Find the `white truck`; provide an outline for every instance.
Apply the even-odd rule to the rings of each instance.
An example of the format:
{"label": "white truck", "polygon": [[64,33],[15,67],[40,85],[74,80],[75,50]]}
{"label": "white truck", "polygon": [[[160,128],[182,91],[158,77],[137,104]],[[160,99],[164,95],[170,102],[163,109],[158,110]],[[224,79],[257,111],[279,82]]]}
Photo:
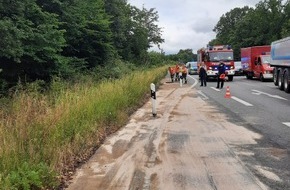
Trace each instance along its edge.
{"label": "white truck", "polygon": [[273,79],[274,83],[280,90],[284,90],[286,93],[290,93],[290,36],[286,38],[282,39],[271,43],[271,61],[270,66],[274,67],[273,74]]}

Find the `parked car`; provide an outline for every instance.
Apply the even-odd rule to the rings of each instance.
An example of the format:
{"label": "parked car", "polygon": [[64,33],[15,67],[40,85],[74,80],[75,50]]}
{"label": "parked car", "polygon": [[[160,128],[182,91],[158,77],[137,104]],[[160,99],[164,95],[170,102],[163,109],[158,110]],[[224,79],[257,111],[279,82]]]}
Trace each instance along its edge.
{"label": "parked car", "polygon": [[240,76],[244,75],[242,66],[241,61],[236,61],[234,62],[235,68],[235,76]]}
{"label": "parked car", "polygon": [[198,74],[198,69],[197,62],[189,62],[186,64],[188,67],[188,74],[193,75]]}

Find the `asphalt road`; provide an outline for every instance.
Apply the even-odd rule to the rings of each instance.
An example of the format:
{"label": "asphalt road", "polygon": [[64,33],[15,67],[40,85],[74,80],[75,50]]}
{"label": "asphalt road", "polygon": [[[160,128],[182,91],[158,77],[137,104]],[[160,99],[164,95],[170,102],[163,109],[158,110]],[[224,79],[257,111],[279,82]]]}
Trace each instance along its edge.
{"label": "asphalt road", "polygon": [[[245,126],[249,129],[261,134],[263,138],[259,140],[257,145],[246,147],[256,153],[251,158],[247,157],[244,158],[245,161],[250,161],[249,167],[252,168],[252,165],[260,163],[265,167],[270,169],[280,177],[284,182],[279,185],[274,185],[270,182],[264,181],[273,189],[290,189],[290,157],[289,153],[290,149],[290,95],[278,89],[271,81],[267,82],[262,82],[258,80],[249,80],[244,76],[236,76],[232,82],[225,82],[224,89],[216,89],[216,81],[209,81],[206,87],[199,87],[199,84],[195,86],[198,90],[199,96],[208,102],[218,107],[221,111],[229,116],[229,120],[235,123]],[[196,83],[198,79],[197,75],[189,75],[189,83]],[[231,98],[225,98],[227,85],[229,88]],[[257,173],[253,168],[253,172]]]}
{"label": "asphalt road", "polygon": [[[224,89],[216,89],[216,81],[209,81],[207,88],[197,86],[198,92],[202,98],[215,104],[223,108],[223,111],[233,115],[233,121],[237,120],[237,119],[245,121],[254,129],[267,136],[273,141],[281,146],[290,150],[290,94],[285,93],[284,91],[280,91],[272,82],[261,82],[258,80],[249,80],[242,76],[234,77],[234,81],[230,82],[225,82]],[[229,87],[231,98],[224,98],[227,86]],[[197,75],[191,75],[195,80],[197,79]]]}

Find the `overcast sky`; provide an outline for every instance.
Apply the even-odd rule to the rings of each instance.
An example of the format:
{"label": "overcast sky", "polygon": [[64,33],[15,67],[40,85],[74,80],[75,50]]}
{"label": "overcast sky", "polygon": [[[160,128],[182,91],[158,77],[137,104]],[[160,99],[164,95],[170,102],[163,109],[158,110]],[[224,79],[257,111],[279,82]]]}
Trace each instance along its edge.
{"label": "overcast sky", "polygon": [[[194,54],[199,49],[206,46],[209,41],[215,38],[215,34],[213,31],[214,26],[216,25],[222,15],[237,7],[242,7],[246,6],[253,7],[261,0],[128,0],[128,3],[141,9],[143,5],[147,9],[154,8],[158,11],[159,19],[158,26],[162,28],[162,38],[166,41],[160,46],[166,54],[177,54],[180,49],[192,49]],[[151,50],[159,51],[156,47]]]}

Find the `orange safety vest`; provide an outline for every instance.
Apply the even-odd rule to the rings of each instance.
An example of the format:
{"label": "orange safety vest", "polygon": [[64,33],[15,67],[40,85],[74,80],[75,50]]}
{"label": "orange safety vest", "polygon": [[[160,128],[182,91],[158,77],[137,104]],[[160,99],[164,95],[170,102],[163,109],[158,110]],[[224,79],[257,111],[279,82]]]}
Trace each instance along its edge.
{"label": "orange safety vest", "polygon": [[184,66],[182,66],[179,71],[179,72],[186,73],[187,73],[187,68]]}
{"label": "orange safety vest", "polygon": [[175,74],[175,67],[169,67],[169,71],[171,75]]}

